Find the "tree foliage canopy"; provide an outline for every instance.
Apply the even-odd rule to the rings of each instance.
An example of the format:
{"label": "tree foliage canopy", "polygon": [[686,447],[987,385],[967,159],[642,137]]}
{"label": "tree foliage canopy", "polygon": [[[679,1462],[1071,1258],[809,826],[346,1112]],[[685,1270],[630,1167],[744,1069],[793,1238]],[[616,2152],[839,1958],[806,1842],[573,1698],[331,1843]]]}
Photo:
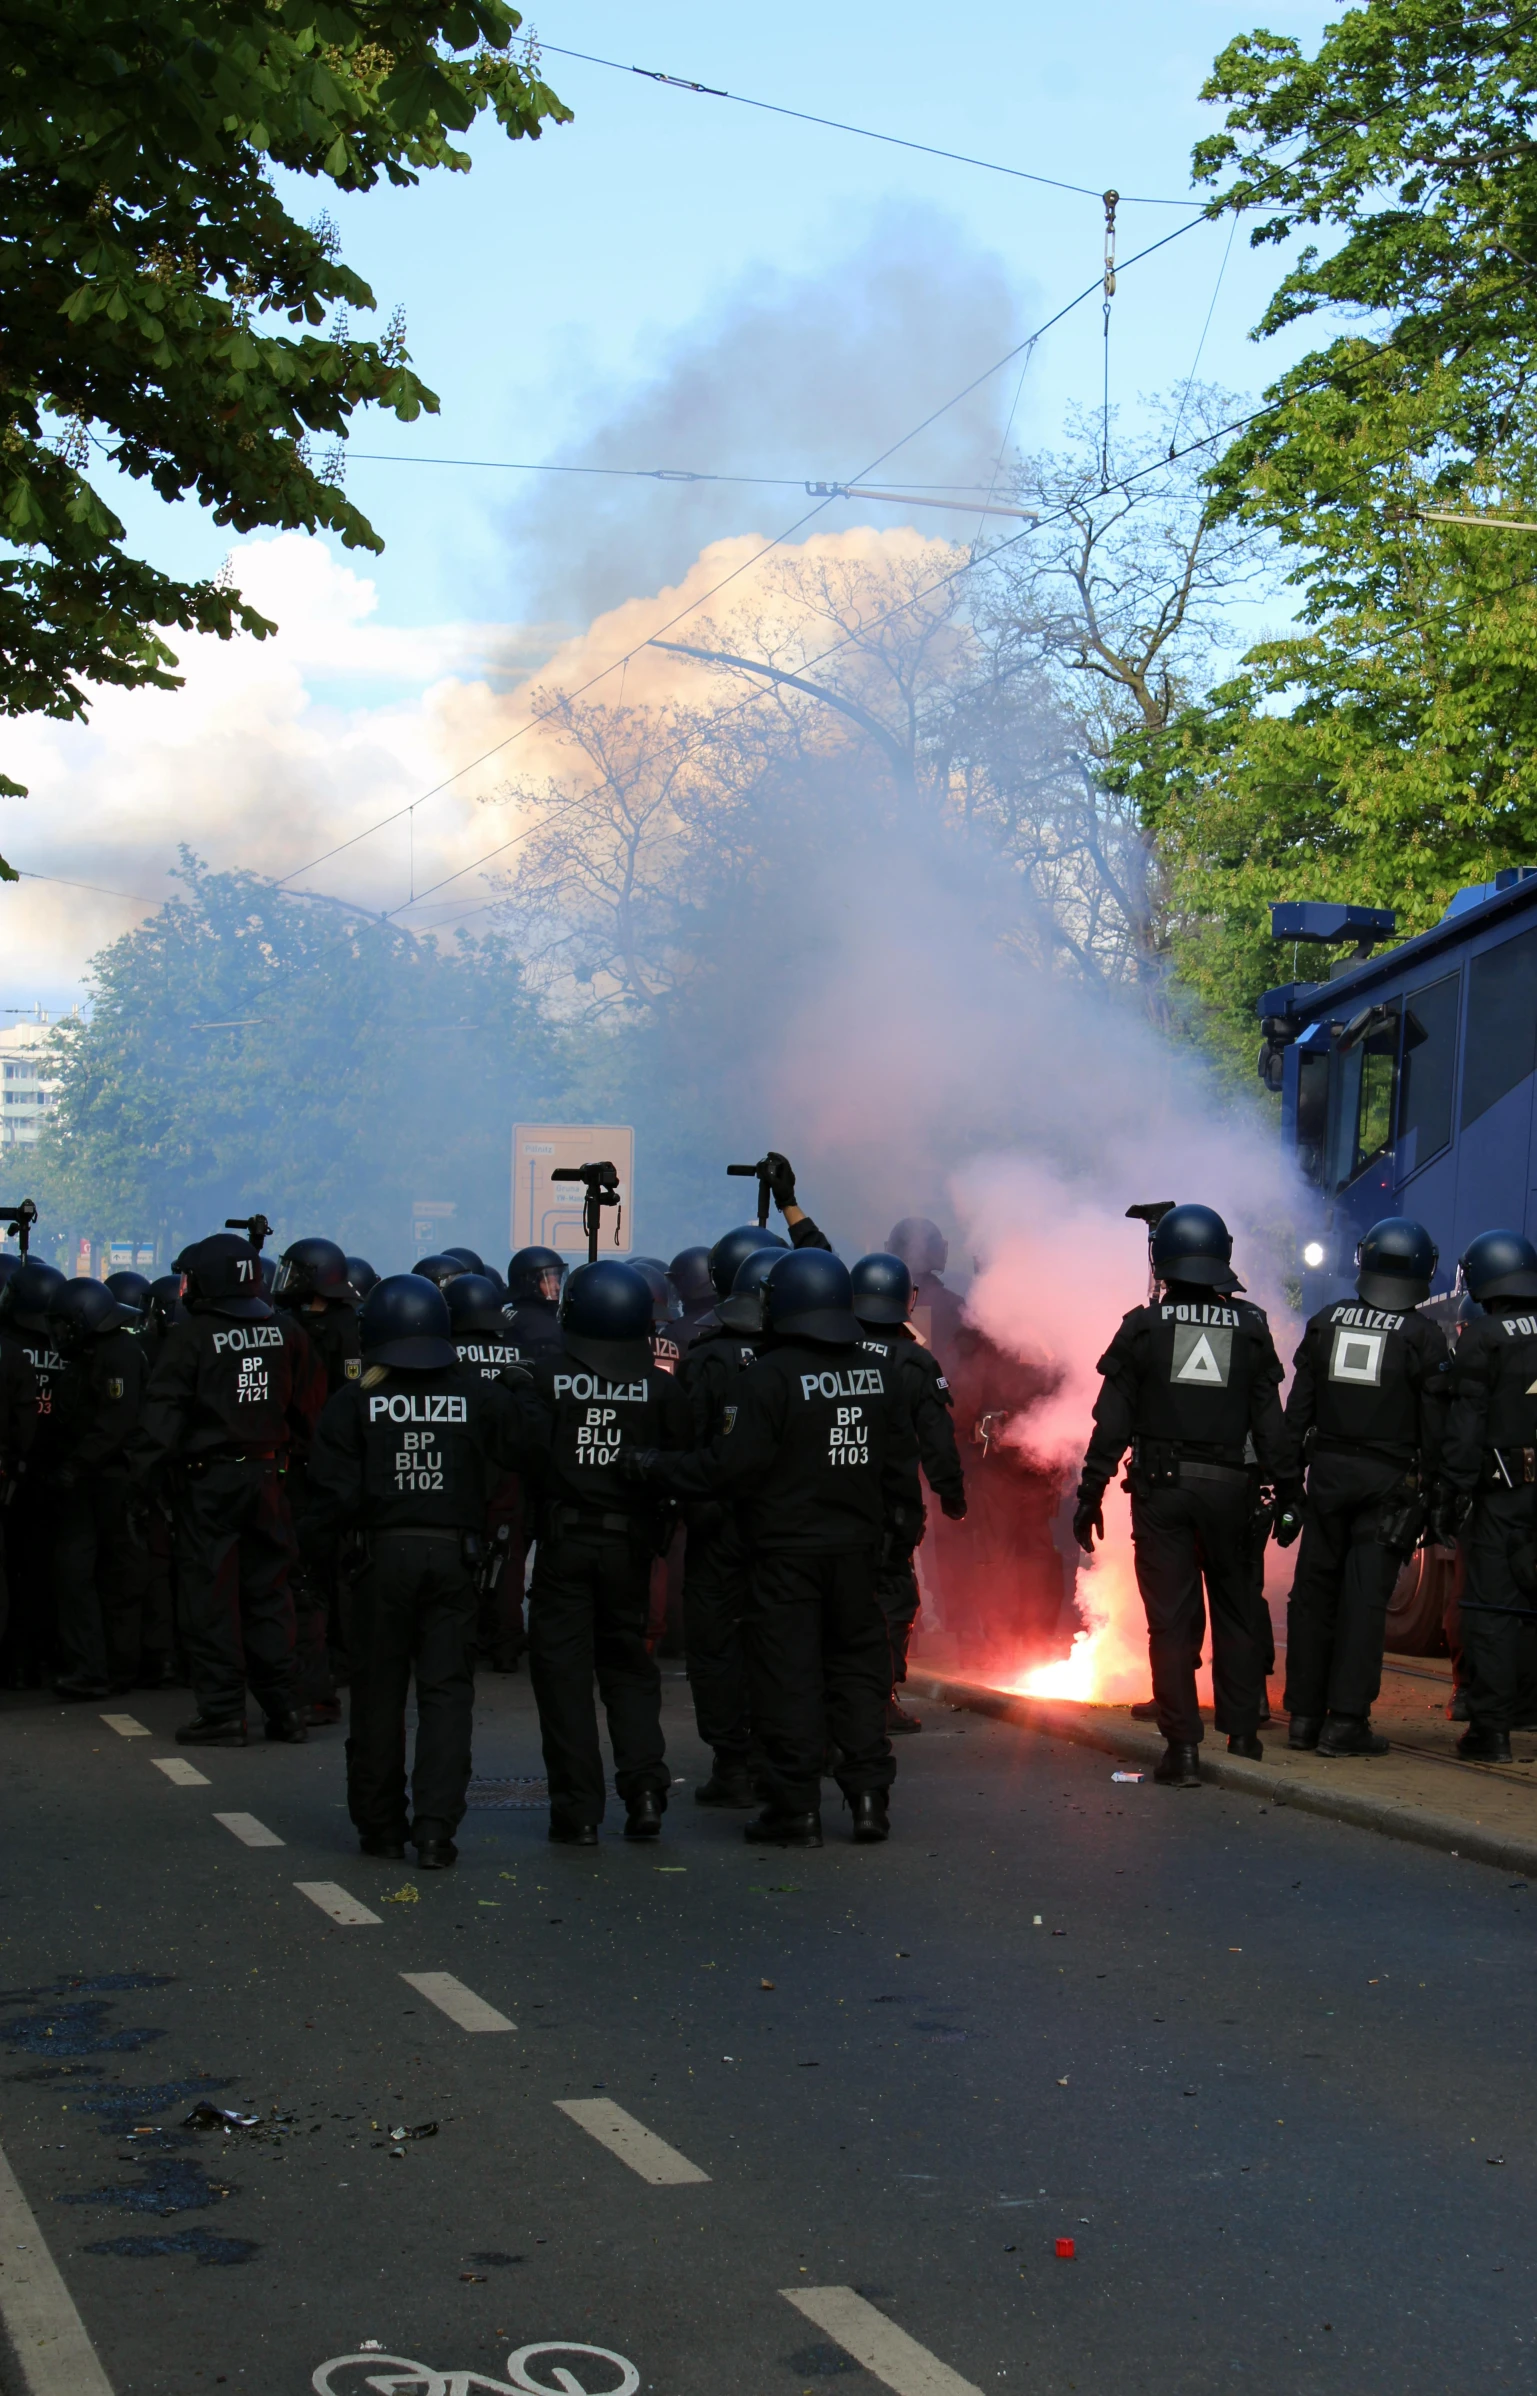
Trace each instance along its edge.
{"label": "tree foliage canopy", "polygon": [[309,453],[310,435],[342,436],[356,408],[376,404],[407,420],[438,402],[409,369],[400,319],[377,341],[352,334],[347,311],[375,307],[370,287],[339,259],[337,230],[324,213],[306,229],[288,210],[271,177],[274,166],[356,192],[470,164],[454,140],[489,109],[510,137],[529,137],[570,113],[511,46],[520,18],[503,0],[12,0],[0,17],[0,543],[0,712],[83,715],[86,683],[175,687],[174,657],[156,628],[264,635],[272,627],[222,581],[184,582],[127,553],[125,528],[88,479],[92,449],[170,502],[192,494],[229,527],[326,527],[349,545],[380,549],[378,534]]}

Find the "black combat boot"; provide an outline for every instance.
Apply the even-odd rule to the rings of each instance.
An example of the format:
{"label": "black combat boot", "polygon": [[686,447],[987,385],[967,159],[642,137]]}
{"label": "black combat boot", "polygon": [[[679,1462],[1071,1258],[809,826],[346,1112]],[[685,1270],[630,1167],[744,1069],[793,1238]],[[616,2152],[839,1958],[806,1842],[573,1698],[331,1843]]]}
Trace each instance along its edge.
{"label": "black combat boot", "polygon": [[1181,1788],[1198,1788],[1202,1785],[1199,1767],[1199,1752],[1197,1744],[1173,1741],[1167,1741],[1164,1756],[1154,1768],[1153,1779],[1160,1784]]}
{"label": "black combat boot", "polygon": [[1479,1726],[1475,1722],[1457,1742],[1457,1752],[1464,1760],[1488,1763],[1508,1763],[1513,1759],[1508,1731]]}
{"label": "black combat boot", "polygon": [[660,1835],[664,1805],[663,1795],[656,1788],[648,1787],[640,1790],[628,1800],[624,1837],[633,1841],[655,1841]]}
{"label": "black combat boot", "polygon": [[208,1717],[200,1715],[179,1727],[174,1734],[178,1745],[244,1747],[249,1743],[244,1714],[225,1717]]}
{"label": "black combat boot", "polygon": [[306,1743],[308,1735],[303,1715],[295,1708],[282,1713],[268,1716],[263,1730],[267,1741],[275,1743],[299,1744]]}
{"label": "black combat boot", "polygon": [[1317,1741],[1317,1751],[1320,1756],[1341,1757],[1375,1756],[1389,1753],[1390,1741],[1372,1731],[1368,1716],[1356,1717],[1329,1712]]}
{"label": "black combat boot", "polygon": [[1129,1710],[1131,1719],[1140,1722],[1156,1722],[1158,1715],[1158,1705],[1155,1698],[1133,1703]]}
{"label": "black combat boot", "polygon": [[1256,1734],[1232,1734],[1227,1741],[1227,1753],[1256,1762],[1262,1760],[1264,1751],[1262,1743]]}
{"label": "black combat boot", "polygon": [[823,1841],[820,1813],[815,1808],[794,1814],[769,1808],[753,1821],[744,1826],[744,1838],[749,1843],[808,1849],[822,1847]]}
{"label": "black combat boot", "polygon": [[1288,1744],[1292,1750],[1311,1751],[1317,1748],[1322,1728],[1322,1718],[1292,1712],[1289,1719]]}
{"label": "black combat boot", "polygon": [[405,1856],[405,1843],[403,1834],[382,1834],[362,1833],[359,1838],[359,1850],[365,1856],[379,1860],[402,1861]]}
{"label": "black combat boot", "polygon": [[737,1810],[752,1810],[759,1802],[750,1771],[745,1762],[724,1759],[717,1755],[711,1775],[694,1789],[694,1803],[708,1807]]}
{"label": "black combat boot", "polygon": [[913,1714],[902,1704],[894,1693],[887,1704],[885,1725],[888,1735],[919,1733],[923,1727],[920,1719]]}
{"label": "black combat boot", "polygon": [[594,1849],[600,1841],[597,1826],[589,1822],[581,1822],[552,1813],[548,1829],[549,1842]]}
{"label": "black combat boot", "polygon": [[850,1801],[853,1820],[852,1835],[854,1843],[866,1844],[883,1843],[890,1835],[888,1795],[883,1789],[857,1792]]}
{"label": "black combat boot", "polygon": [[444,1826],[437,1822],[424,1819],[413,1823],[410,1833],[411,1841],[416,1848],[419,1869],[427,1870],[446,1869],[458,1861],[458,1849]]}

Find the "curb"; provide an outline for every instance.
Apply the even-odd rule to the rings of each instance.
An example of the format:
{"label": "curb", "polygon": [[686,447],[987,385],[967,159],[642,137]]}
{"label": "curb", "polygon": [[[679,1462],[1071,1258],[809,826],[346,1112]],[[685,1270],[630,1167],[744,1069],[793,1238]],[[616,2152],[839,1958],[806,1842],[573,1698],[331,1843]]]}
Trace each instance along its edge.
{"label": "curb", "polygon": [[[1417,1805],[1299,1781],[1265,1764],[1223,1754],[1202,1758],[1202,1777],[1212,1784],[1393,1838],[1537,1878],[1537,1838],[1511,1837]],[[1157,1731],[1114,1716],[1110,1709],[1092,1709],[1062,1701],[1013,1695],[983,1685],[927,1674],[914,1674],[910,1683],[915,1693],[956,1708],[992,1715],[1034,1732],[1151,1765],[1162,1757],[1165,1743]]]}

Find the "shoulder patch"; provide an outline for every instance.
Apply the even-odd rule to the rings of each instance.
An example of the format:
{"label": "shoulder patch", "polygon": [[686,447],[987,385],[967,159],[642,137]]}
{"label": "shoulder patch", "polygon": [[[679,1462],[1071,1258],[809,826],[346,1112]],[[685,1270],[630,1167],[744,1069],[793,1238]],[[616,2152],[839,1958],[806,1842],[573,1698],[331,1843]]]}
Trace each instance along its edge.
{"label": "shoulder patch", "polygon": [[733,1430],[738,1417],[739,1409],[737,1405],[731,1404],[723,1408],[722,1419],[722,1430],[724,1435],[729,1435]]}
{"label": "shoulder patch", "polygon": [[119,1378],[109,1378],[107,1385],[107,1391],[109,1398],[115,1401],[120,1401],[124,1395],[125,1385],[123,1380]]}
{"label": "shoulder patch", "polygon": [[[373,1390],[388,1378],[387,1369],[381,1365],[376,1365],[361,1373],[361,1387],[365,1390]],[[355,1360],[360,1364],[362,1360]]]}
{"label": "shoulder patch", "polygon": [[349,1357],[344,1360],[344,1378],[350,1381],[358,1381],[362,1375],[362,1363],[360,1357]]}

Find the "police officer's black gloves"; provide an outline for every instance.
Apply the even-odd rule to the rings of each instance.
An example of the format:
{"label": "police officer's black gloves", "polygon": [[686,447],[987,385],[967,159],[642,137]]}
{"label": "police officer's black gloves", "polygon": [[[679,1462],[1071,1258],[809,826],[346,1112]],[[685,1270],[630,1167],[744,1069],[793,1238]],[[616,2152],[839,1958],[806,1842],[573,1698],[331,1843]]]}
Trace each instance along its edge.
{"label": "police officer's black gloves", "polygon": [[783,1211],[796,1201],[796,1180],[794,1171],[787,1157],[780,1152],[768,1151],[763,1161],[769,1169],[768,1178],[770,1193],[776,1205]]}
{"label": "police officer's black gloves", "polygon": [[623,1447],[616,1460],[615,1469],[620,1479],[629,1483],[644,1484],[654,1482],[661,1451],[653,1448],[635,1448]]}
{"label": "police officer's black gloves", "polygon": [[1272,1531],[1276,1544],[1283,1549],[1290,1546],[1298,1537],[1303,1526],[1304,1483],[1297,1481],[1277,1485]]}
{"label": "police officer's black gloves", "polygon": [[1085,1552],[1092,1555],[1096,1538],[1102,1542],[1105,1536],[1102,1508],[1103,1490],[1081,1485],[1073,1521],[1073,1534],[1076,1541]]}
{"label": "police officer's black gloves", "polygon": [[1430,1535],[1435,1544],[1449,1548],[1456,1546],[1472,1509],[1472,1497],[1443,1484],[1437,1490],[1430,1518]]}
{"label": "police officer's black gloves", "polygon": [[941,1496],[941,1507],[945,1516],[949,1519],[957,1521],[965,1519],[967,1512],[967,1502],[964,1495]]}

